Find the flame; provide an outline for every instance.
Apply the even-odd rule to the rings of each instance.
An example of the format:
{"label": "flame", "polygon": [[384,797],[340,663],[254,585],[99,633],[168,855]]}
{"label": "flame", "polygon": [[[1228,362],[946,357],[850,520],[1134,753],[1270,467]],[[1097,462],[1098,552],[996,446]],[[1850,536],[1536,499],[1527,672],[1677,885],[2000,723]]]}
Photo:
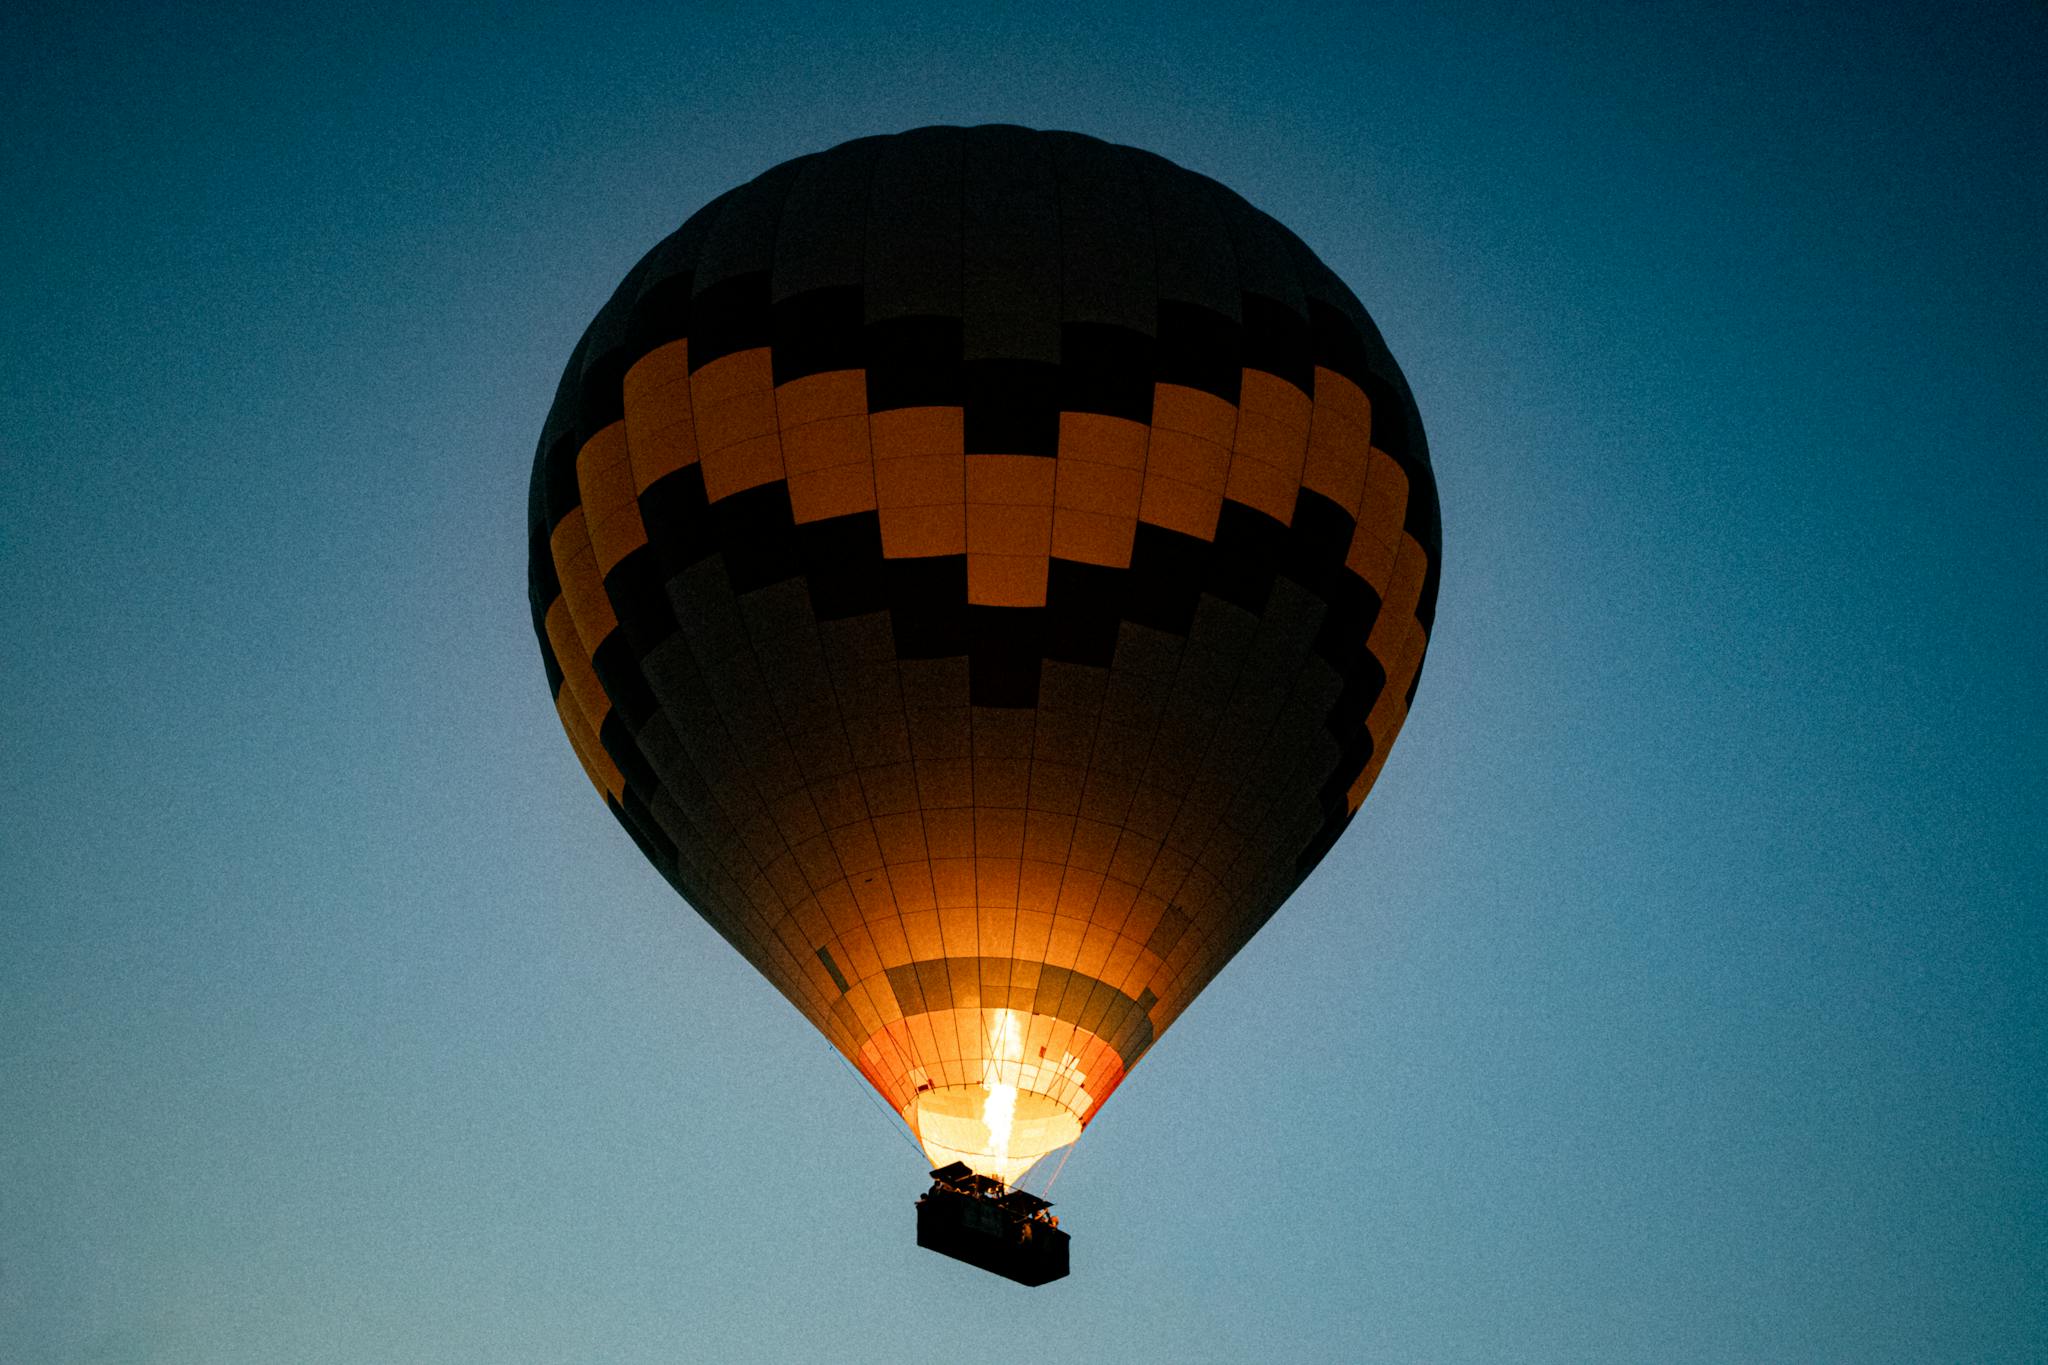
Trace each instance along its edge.
{"label": "flame", "polygon": [[959,1161],[983,1175],[1013,1184],[1046,1154],[1074,1141],[1080,1134],[1083,1114],[1094,1104],[1085,1087],[1088,1078],[1072,1050],[1057,1053],[1027,1045],[1039,1027],[1051,1023],[1027,1011],[989,1009],[977,1011],[981,1043],[975,1071],[935,1085],[929,1072],[913,1071],[918,1089],[902,1113],[935,1169]]}
{"label": "flame", "polygon": [[1021,1063],[1023,1051],[1023,1028],[1014,1010],[996,1010],[989,1046],[989,1058],[984,1064],[983,1084],[986,1092],[981,1118],[989,1133],[989,1153],[1000,1162],[1008,1160],[1018,1091],[1017,1084],[1004,1079],[1004,1063]]}

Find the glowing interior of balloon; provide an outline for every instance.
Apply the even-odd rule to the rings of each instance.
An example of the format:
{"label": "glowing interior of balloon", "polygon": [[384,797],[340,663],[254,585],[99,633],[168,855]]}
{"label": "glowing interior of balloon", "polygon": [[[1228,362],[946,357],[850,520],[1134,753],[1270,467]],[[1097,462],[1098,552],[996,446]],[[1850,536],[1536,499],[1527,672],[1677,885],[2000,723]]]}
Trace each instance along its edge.
{"label": "glowing interior of balloon", "polygon": [[[978,1173],[1012,1184],[1047,1154],[1078,1139],[1082,1128],[1080,1114],[1047,1091],[1075,1094],[1078,1080],[1069,1057],[1058,1064],[1024,1060],[1024,1040],[1030,1017],[1014,1010],[986,1010],[987,1054],[980,1083],[922,1090],[903,1114],[935,1168],[960,1161]],[[1081,1105],[1088,1105],[1086,1092],[1078,1092]]]}

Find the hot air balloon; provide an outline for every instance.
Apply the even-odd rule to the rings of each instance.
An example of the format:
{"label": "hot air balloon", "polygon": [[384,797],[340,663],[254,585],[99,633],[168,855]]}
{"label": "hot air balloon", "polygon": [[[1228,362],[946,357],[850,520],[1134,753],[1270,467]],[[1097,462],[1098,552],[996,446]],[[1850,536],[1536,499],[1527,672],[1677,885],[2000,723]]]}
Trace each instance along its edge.
{"label": "hot air balloon", "polygon": [[[531,483],[530,600],[559,721],[591,782],[648,861],[859,1070],[948,1176],[933,1191],[996,1207],[1032,1163],[1075,1139],[1157,1039],[1312,870],[1358,811],[1411,707],[1437,599],[1441,521],[1422,426],[1406,382],[1356,297],[1296,236],[1225,187],[1149,153],[1069,133],[985,125],[864,138],[777,166],[698,210],[631,270],[574,348],[539,442]],[[1048,1222],[1028,1198],[1000,1208],[1008,1229]]]}

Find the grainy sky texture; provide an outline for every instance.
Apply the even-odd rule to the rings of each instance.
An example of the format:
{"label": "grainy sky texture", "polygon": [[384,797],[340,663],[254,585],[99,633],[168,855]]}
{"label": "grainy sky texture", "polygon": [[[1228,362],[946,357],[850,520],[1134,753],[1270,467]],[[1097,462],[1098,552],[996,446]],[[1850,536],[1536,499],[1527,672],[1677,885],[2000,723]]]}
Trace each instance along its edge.
{"label": "grainy sky texture", "polygon": [[[937,12],[938,6],[403,7],[29,5],[0,18],[0,601],[0,1359],[23,1362],[1326,1361],[2015,1361],[2048,1357],[2048,891],[2043,588],[2048,585],[2046,22],[2037,6],[1197,7]],[[822,1040],[650,872],[589,790],[555,722],[524,602],[526,472],[558,372],[582,327],[638,255],[708,198],[781,160],[864,133],[982,120],[1071,128],[1154,150],[1227,183],[1295,229],[1361,295],[1415,385],[1442,485],[1446,554],[1438,628],[1415,714],[1363,814],[1320,870],[1140,1066],[1078,1148],[1054,1193],[1076,1238],[1072,1279],[1028,1292],[912,1246],[921,1164]]]}

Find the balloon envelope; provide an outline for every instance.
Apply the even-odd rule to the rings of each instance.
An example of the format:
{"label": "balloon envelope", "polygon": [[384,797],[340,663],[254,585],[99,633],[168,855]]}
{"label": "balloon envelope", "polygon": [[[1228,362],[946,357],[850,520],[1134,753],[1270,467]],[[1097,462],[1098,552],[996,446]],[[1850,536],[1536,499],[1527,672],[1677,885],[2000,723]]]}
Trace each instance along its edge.
{"label": "balloon envelope", "polygon": [[1150,154],[1072,134],[979,126],[864,139],[778,166],[701,209],[632,270],[575,348],[538,448],[531,491],[531,602],[550,687],[575,754],[616,818],[673,886],[855,1065],[919,1136],[931,1157],[1010,1180],[1079,1133],[1146,1050],[1312,869],[1359,808],[1408,712],[1434,617],[1441,528],[1422,427],[1407,385],[1358,300],[1295,236],[1224,187]]}

